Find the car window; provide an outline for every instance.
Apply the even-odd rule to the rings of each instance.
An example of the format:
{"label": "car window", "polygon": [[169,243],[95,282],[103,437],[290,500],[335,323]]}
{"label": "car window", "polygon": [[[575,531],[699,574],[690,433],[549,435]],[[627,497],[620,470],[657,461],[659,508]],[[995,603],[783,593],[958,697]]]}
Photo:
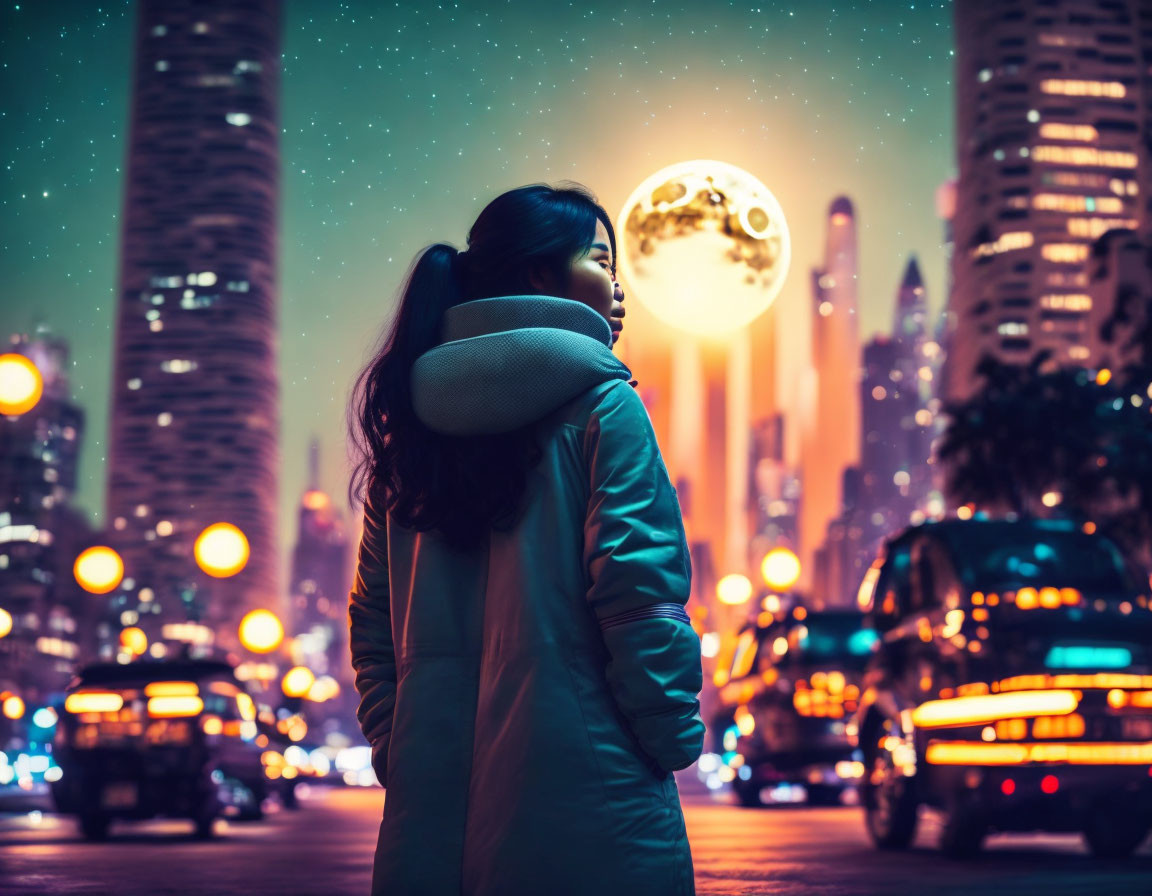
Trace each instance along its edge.
{"label": "car window", "polygon": [[911,603],[911,559],[910,546],[907,542],[889,546],[882,574],[877,586],[875,605],[880,612],[887,615],[900,616],[906,615],[910,611]]}
{"label": "car window", "polygon": [[985,531],[964,532],[952,547],[952,554],[956,557],[961,578],[967,587],[977,590],[992,590],[1027,585],[1065,587],[1100,593],[1122,593],[1133,587],[1122,555],[1112,542],[1105,538],[1076,531],[1039,531],[1029,527],[998,527]]}

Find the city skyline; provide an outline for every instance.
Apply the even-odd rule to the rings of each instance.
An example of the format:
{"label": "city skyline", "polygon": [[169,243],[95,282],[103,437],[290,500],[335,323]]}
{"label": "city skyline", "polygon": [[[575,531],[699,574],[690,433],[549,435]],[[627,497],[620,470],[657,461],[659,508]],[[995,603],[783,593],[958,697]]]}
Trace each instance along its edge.
{"label": "city skyline", "polygon": [[[281,520],[291,519],[305,483],[308,438],[317,433],[325,444],[322,484],[344,505],[343,413],[347,387],[387,319],[393,295],[415,251],[441,238],[461,245],[470,219],[499,191],[526,182],[574,178],[590,185],[613,214],[635,184],[661,165],[692,157],[721,158],[755,173],[780,197],[797,245],[793,270],[779,301],[783,326],[803,331],[808,298],[803,271],[818,262],[823,212],[836,193],[852,196],[861,221],[861,338],[886,327],[890,292],[911,252],[919,255],[934,303],[943,299],[944,257],[933,201],[934,188],[951,173],[950,11],[947,4],[924,6],[872,23],[866,11],[761,7],[720,11],[707,23],[686,11],[633,14],[609,7],[564,13],[556,21],[556,58],[540,49],[541,14],[526,10],[503,19],[464,8],[453,22],[402,9],[383,15],[290,2],[286,10],[284,87],[281,358],[284,421]],[[115,263],[124,153],[133,3],[102,12],[75,3],[56,11],[53,24],[25,8],[4,10],[6,79],[22,72],[6,131],[3,202],[8,211],[0,251],[15,301],[5,302],[0,321],[6,331],[27,330],[40,318],[73,344],[76,397],[90,415],[90,439],[82,459],[77,501],[101,520]],[[457,51],[466,37],[471,50],[452,66],[422,64]],[[800,367],[784,350],[778,371]],[[64,123],[84,137],[66,142]],[[384,91],[399,76],[405,91]],[[474,78],[460,94],[460,77]]]}

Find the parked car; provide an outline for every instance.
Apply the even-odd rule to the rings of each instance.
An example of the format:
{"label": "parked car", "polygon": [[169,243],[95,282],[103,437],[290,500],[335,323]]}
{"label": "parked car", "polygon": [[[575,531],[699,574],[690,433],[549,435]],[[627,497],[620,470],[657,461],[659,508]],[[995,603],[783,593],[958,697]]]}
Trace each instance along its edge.
{"label": "parked car", "polygon": [[974,854],[989,831],[1079,831],[1094,855],[1121,856],[1135,851],[1152,827],[1152,613],[1148,582],[1094,526],[1061,521],[954,519],[915,526],[888,541],[865,577],[857,599],[882,639],[867,674],[854,725],[866,769],[860,789],[867,829],[878,848],[904,848],[914,839],[919,806],[931,806],[945,814],[941,848],[955,857]]}
{"label": "parked car", "polygon": [[731,785],[743,806],[785,802],[838,803],[854,787],[864,768],[847,731],[847,723],[857,706],[862,676],[876,633],[863,627],[863,614],[850,610],[811,611],[798,606],[766,626],[748,626],[739,635],[728,684],[721,690],[721,709],[713,722],[714,747],[724,763],[737,769]]}
{"label": "parked car", "polygon": [[185,659],[92,664],[81,669],[70,684],[55,735],[54,754],[63,774],[52,786],[58,811],[77,816],[84,835],[90,839],[104,839],[112,820],[166,816],[192,819],[199,837],[211,836],[215,819],[222,815],[253,819],[261,817],[266,785],[253,700],[236,678],[233,667],[225,661]]}

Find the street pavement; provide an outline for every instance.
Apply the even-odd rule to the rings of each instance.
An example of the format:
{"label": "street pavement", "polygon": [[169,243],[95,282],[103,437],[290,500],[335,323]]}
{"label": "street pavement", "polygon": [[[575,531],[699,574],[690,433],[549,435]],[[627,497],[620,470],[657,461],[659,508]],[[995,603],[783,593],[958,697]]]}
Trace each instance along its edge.
{"label": "street pavement", "polygon": [[[698,893],[702,896],[749,896],[756,894],[820,896],[968,895],[979,896],[1149,896],[1152,892],[1152,843],[1128,861],[1099,861],[1088,856],[1074,836],[995,837],[980,858],[965,863],[947,860],[934,850],[939,826],[926,818],[916,848],[906,853],[877,853],[866,843],[858,808],[743,809],[685,788],[685,813],[695,861]],[[136,896],[171,894],[242,894],[254,896],[366,896],[383,792],[378,789],[313,789],[302,799],[300,810],[272,812],[260,823],[220,823],[217,839],[203,843],[192,838],[186,822],[160,821],[115,827],[107,843],[85,843],[71,820],[48,813],[0,815],[0,894],[122,894]],[[541,881],[540,896],[551,892],[547,881]]]}

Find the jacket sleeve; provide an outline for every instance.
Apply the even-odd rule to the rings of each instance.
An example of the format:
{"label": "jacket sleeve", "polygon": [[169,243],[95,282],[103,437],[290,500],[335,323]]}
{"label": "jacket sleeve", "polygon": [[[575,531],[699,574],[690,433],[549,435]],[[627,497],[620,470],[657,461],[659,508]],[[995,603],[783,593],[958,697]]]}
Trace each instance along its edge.
{"label": "jacket sleeve", "polygon": [[387,786],[385,773],[393,723],[397,675],[391,623],[386,521],[377,515],[369,498],[364,505],[363,534],[359,545],[355,576],[349,604],[350,646],[355,686],[361,698],[357,713],[358,722],[372,750],[372,766],[382,786]]}
{"label": "jacket sleeve", "polygon": [[592,412],[584,437],[584,455],[590,479],[590,495],[585,525],[584,560],[590,583],[587,599],[600,625],[610,658],[606,672],[612,695],[643,750],[666,772],[691,765],[700,755],[705,730],[697,697],[702,685],[700,643],[684,608],[690,592],[690,562],[677,495],[669,480],[645,406],[631,387],[622,380],[605,392]]}

